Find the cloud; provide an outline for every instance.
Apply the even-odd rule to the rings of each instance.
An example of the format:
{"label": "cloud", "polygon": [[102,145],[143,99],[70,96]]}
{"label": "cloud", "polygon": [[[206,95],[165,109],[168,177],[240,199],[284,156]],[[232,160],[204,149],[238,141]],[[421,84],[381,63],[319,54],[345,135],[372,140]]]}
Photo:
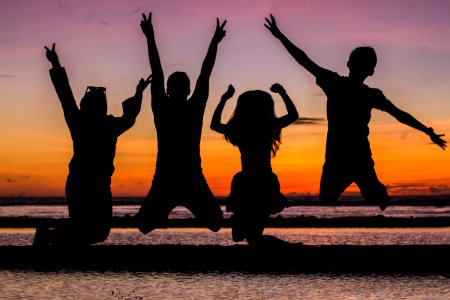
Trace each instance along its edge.
{"label": "cloud", "polygon": [[429,186],[425,183],[395,183],[391,185],[387,185],[387,186],[389,189],[406,188],[421,188]]}
{"label": "cloud", "polygon": [[325,120],[325,118],[312,118],[302,117],[304,118],[299,118],[292,124],[297,125],[318,125],[322,124]]}
{"label": "cloud", "polygon": [[396,183],[392,185],[386,185],[389,191],[398,194],[402,193],[403,194],[424,194],[430,193],[434,195],[443,195],[450,194],[450,186],[446,184],[442,184],[434,185],[428,183],[424,183],[418,182],[420,183]]}
{"label": "cloud", "polygon": [[94,23],[100,24],[104,26],[110,25],[105,20],[97,18],[98,17],[91,16],[87,16],[85,19],[86,21]]}
{"label": "cloud", "polygon": [[429,187],[429,191],[433,194],[450,194],[450,187],[448,185],[445,184],[441,185],[433,186]]}
{"label": "cloud", "polygon": [[168,68],[173,68],[177,67],[182,66],[182,62],[173,62],[175,63],[167,64],[163,67]]}
{"label": "cloud", "polygon": [[6,183],[12,183],[17,182],[18,178],[21,179],[26,180],[30,178],[28,175],[22,175],[17,178],[10,177],[6,178]]}
{"label": "cloud", "polygon": [[73,10],[70,6],[66,4],[61,2],[57,2],[57,8],[58,12],[64,16],[66,18],[71,18],[73,14]]}
{"label": "cloud", "polygon": [[142,6],[138,7],[130,12],[128,15],[130,16],[136,13],[144,10],[144,7],[140,7]]}
{"label": "cloud", "polygon": [[7,74],[0,74],[0,78],[15,78],[16,76],[17,75]]}

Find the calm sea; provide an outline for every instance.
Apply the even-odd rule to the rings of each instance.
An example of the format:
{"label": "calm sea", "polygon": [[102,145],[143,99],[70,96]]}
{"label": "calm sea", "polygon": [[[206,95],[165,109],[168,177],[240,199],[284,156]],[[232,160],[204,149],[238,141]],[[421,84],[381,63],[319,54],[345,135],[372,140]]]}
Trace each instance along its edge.
{"label": "calm sea", "polygon": [[[328,273],[308,274],[252,274],[236,272],[225,273],[139,272],[98,272],[68,271],[49,272],[14,270],[0,270],[0,299],[7,299],[450,299],[450,279],[447,274],[420,275],[416,274],[332,274]],[[264,232],[291,242],[301,242],[307,245],[334,245],[338,244],[359,245],[434,244],[450,244],[450,228],[268,228]],[[233,245],[230,229],[225,228],[214,234],[206,229],[190,228],[156,229],[144,236],[135,229],[114,229],[107,240],[101,244],[179,244],[200,245],[204,244]],[[350,216],[429,217],[450,216],[450,207],[416,206],[390,206],[383,213],[376,207],[365,206],[335,207],[307,206],[293,206],[280,213],[282,217],[309,216],[326,218]],[[56,218],[67,217],[67,208],[62,205],[22,205],[18,206],[0,206],[0,217],[29,217]],[[35,229],[0,229],[0,246],[11,245],[31,245]],[[120,205],[114,207],[114,216],[133,215],[138,211],[139,205]],[[184,218],[192,216],[186,209],[179,207],[172,212],[170,218]]]}

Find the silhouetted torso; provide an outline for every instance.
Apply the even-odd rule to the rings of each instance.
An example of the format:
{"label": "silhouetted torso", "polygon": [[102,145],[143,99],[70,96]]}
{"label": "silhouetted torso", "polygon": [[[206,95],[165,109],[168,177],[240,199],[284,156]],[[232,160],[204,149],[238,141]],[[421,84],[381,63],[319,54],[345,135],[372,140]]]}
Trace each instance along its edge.
{"label": "silhouetted torso", "polygon": [[272,172],[271,163],[271,141],[270,137],[259,136],[256,132],[253,135],[249,133],[241,139],[238,145],[240,152],[241,156],[242,172],[250,174],[255,174],[268,173]]}
{"label": "silhouetted torso", "polygon": [[72,173],[90,177],[111,177],[114,171],[113,161],[114,161],[117,139],[120,135],[131,127],[134,123],[134,117],[130,119],[129,112],[124,111],[124,116],[118,117],[107,115],[90,119],[80,111],[76,105],[72,95],[66,72],[64,68],[51,68],[50,74],[63,108],[66,121],[72,137],[74,154],[69,165],[69,171]]}
{"label": "silhouetted torso", "polygon": [[371,88],[364,84],[354,81],[348,77],[341,76],[333,72],[329,71],[320,77],[317,77],[317,83],[323,90],[328,97],[327,106],[328,130],[326,148],[326,163],[336,166],[342,166],[347,168],[373,166],[372,154],[370,148],[370,144],[368,139],[369,129],[368,125],[371,117],[371,109],[376,108],[382,110],[390,104],[389,100],[382,96],[379,90]]}
{"label": "silhouetted torso", "polygon": [[166,175],[176,179],[179,175],[183,179],[188,179],[183,176],[201,175],[202,171],[201,167],[200,146],[204,108],[198,104],[198,99],[193,99],[180,103],[174,103],[168,96],[163,99],[158,99],[158,109],[154,109],[154,119],[157,133],[158,143],[158,150],[156,168],[156,176]]}
{"label": "silhouetted torso", "polygon": [[[272,151],[272,144],[271,127],[267,124],[262,125],[261,122],[249,122],[246,127],[239,130],[237,146],[241,155],[241,161],[242,171],[236,174],[233,179],[231,187],[231,193],[227,205],[227,210],[238,214],[242,213],[260,217],[280,212],[286,206],[286,199],[280,194],[280,188],[277,176],[272,171],[271,163]],[[257,222],[252,217],[248,217],[251,222]]]}
{"label": "silhouetted torso", "polygon": [[114,173],[113,159],[114,161],[117,140],[117,136],[115,128],[115,118],[112,116],[106,116],[101,120],[97,120],[93,121],[85,120],[80,116],[78,116],[79,121],[72,125],[71,130],[74,154],[69,165],[70,172],[86,174],[93,176],[110,176]]}

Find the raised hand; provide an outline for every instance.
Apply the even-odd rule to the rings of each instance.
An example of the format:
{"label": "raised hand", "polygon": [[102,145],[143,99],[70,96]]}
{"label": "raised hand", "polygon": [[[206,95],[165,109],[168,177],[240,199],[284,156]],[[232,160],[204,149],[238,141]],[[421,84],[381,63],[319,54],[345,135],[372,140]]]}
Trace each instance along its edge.
{"label": "raised hand", "polygon": [[283,86],[277,83],[276,83],[272,85],[270,89],[272,92],[280,94],[283,93],[285,93],[285,90]]}
{"label": "raised hand", "polygon": [[444,151],[447,146],[447,142],[440,137],[442,137],[446,135],[444,134],[439,134],[439,135],[434,132],[433,128],[430,127],[429,129],[430,131],[428,134],[432,142],[436,144],[442,148]]}
{"label": "raised hand", "polygon": [[145,14],[141,14],[143,15],[143,18],[140,23],[141,28],[144,34],[147,36],[153,35],[154,31],[153,32],[152,17],[152,13],[150,12],[147,19],[147,17]]}
{"label": "raised hand", "polygon": [[223,100],[227,100],[231,98],[234,94],[235,93],[235,89],[234,89],[233,85],[230,84],[228,87],[227,91],[223,94],[221,99]]}
{"label": "raised hand", "polygon": [[151,82],[152,75],[150,75],[147,79],[143,80],[145,79],[141,78],[136,88],[136,93],[143,93],[143,92]]}
{"label": "raised hand", "polygon": [[46,55],[47,59],[51,62],[53,66],[60,66],[59,59],[57,54],[55,50],[55,44],[54,42],[51,49],[50,49],[46,46],[43,47],[46,49]]}
{"label": "raised hand", "polygon": [[219,43],[223,38],[226,34],[226,32],[224,29],[224,27],[227,22],[225,19],[221,26],[218,17],[216,20],[216,27],[215,32],[213,37],[213,41],[216,43]]}
{"label": "raised hand", "polygon": [[272,14],[270,14],[270,20],[267,18],[265,18],[266,22],[267,23],[263,25],[277,38],[278,38],[282,36],[282,34],[278,27],[276,23],[276,21]]}

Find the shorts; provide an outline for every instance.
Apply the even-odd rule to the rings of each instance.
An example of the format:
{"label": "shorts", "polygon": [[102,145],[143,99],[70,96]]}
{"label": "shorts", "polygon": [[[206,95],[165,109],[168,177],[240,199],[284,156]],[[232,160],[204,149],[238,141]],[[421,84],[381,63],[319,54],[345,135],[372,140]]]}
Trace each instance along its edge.
{"label": "shorts", "polygon": [[268,216],[274,214],[281,212],[287,205],[288,203],[287,199],[281,194],[279,181],[277,175],[272,172],[261,174],[247,174],[243,172],[238,172],[233,178],[231,185],[231,192],[227,202],[227,211],[238,213],[256,213]]}
{"label": "shorts", "polygon": [[185,206],[203,226],[213,231],[217,231],[221,228],[223,220],[223,213],[217,200],[211,191],[203,174],[192,176],[187,176],[180,180],[174,180],[174,178],[159,176],[155,175],[149,192],[136,216],[141,232],[146,233],[156,228],[167,227],[167,220],[170,213],[176,206]]}

